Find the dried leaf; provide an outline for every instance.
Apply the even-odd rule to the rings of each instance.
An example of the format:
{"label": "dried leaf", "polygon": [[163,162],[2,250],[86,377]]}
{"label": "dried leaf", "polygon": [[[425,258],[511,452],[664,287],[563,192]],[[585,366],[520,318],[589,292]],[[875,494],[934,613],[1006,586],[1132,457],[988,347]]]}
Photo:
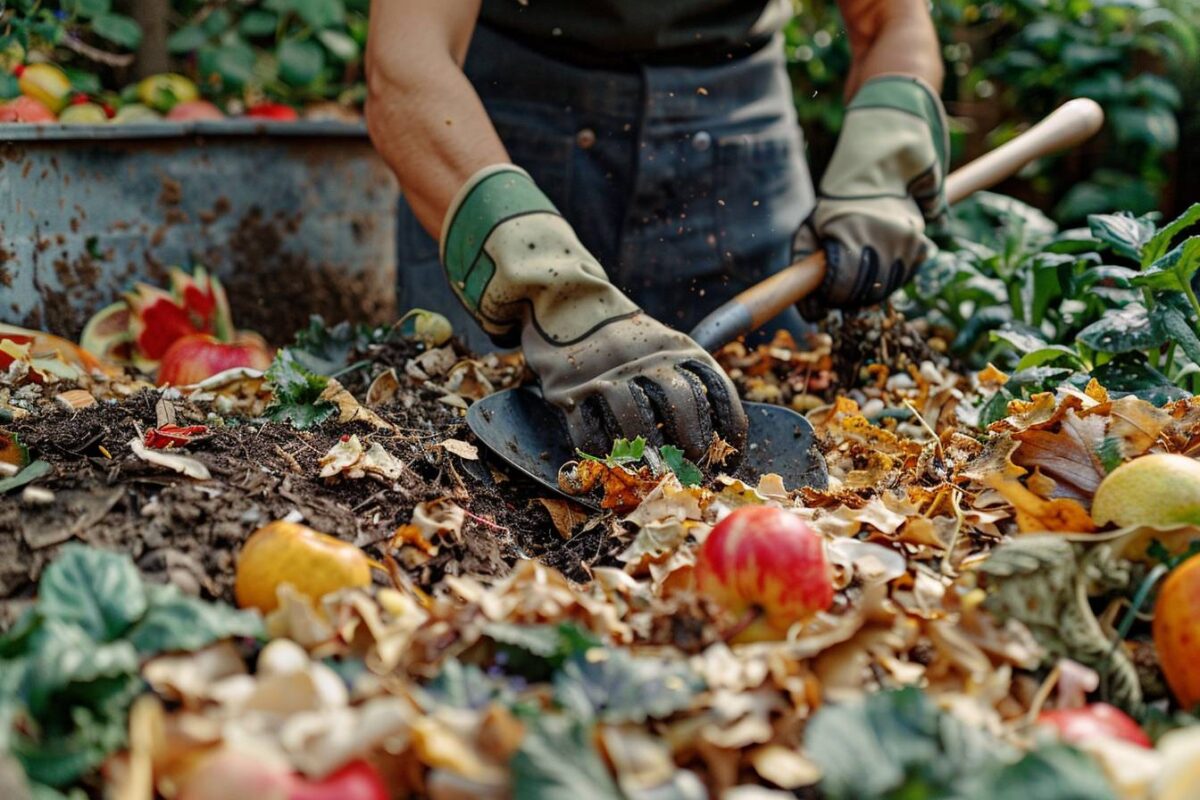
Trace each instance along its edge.
{"label": "dried leaf", "polygon": [[570,539],[574,530],[588,518],[588,511],[581,506],[570,501],[552,498],[538,498],[538,502],[546,509],[557,532],[565,539]]}
{"label": "dried leaf", "polygon": [[319,401],[332,404],[336,408],[338,422],[343,423],[364,422],[377,428],[390,431],[395,429],[393,425],[380,417],[373,411],[361,405],[353,395],[348,391],[334,378],[329,378],[328,382],[319,397]]}
{"label": "dried leaf", "polygon": [[400,386],[397,374],[393,368],[389,368],[374,379],[368,389],[365,402],[368,407],[373,408],[388,404],[394,400],[399,392]]}
{"label": "dried leaf", "polygon": [[479,456],[478,448],[476,446],[461,440],[450,438],[440,442],[437,446],[465,460],[478,460]]}
{"label": "dried leaf", "polygon": [[1055,496],[1074,499],[1089,503],[1106,471],[1095,449],[1104,438],[1106,422],[1101,416],[1093,415],[1081,417],[1072,409],[1062,417],[1058,431],[1031,429],[1012,434],[1022,444],[1013,455],[1014,463],[1031,470],[1037,468],[1057,482]]}

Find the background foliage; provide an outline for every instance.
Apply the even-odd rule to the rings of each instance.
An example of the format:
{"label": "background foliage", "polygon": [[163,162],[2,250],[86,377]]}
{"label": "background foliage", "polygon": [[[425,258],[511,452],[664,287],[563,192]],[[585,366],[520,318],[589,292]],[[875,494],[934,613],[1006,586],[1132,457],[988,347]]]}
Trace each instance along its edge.
{"label": "background foliage", "polygon": [[[1093,97],[1105,107],[1108,121],[1102,134],[1080,151],[1041,161],[1004,189],[1049,211],[1062,222],[1081,223],[1087,215],[1119,208],[1140,214],[1156,208],[1178,211],[1197,198],[1191,182],[1175,183],[1172,178],[1197,167],[1196,147],[1180,134],[1181,125],[1193,134],[1199,129],[1197,64],[1200,57],[1200,0],[1005,0],[934,0],[932,7],[948,69],[944,97],[953,120],[955,153],[960,159],[973,156],[1015,135],[1070,97]],[[800,118],[808,135],[813,162],[820,165],[828,158],[841,118],[841,85],[849,63],[848,45],[834,0],[798,0],[798,11],[787,31],[788,53]]]}

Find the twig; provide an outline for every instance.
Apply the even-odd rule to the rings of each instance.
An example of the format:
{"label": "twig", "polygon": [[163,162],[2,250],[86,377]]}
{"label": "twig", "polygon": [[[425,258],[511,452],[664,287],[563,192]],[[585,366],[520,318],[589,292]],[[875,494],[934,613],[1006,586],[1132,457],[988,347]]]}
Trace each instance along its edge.
{"label": "twig", "polygon": [[62,41],[63,45],[77,53],[95,62],[114,67],[126,67],[132,64],[135,58],[134,54],[120,54],[110,53],[91,46],[71,35],[66,35]]}
{"label": "twig", "polygon": [[933,438],[938,457],[944,461],[945,457],[940,438],[936,432],[923,417],[911,401],[906,398],[901,401],[911,412],[919,423]]}

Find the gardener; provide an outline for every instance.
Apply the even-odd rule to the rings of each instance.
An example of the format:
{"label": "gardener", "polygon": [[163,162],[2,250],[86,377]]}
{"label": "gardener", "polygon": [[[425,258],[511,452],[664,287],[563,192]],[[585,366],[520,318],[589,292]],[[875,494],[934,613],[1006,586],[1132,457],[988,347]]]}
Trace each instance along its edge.
{"label": "gardener", "polygon": [[[722,301],[820,246],[826,251],[828,275],[806,314],[877,304],[908,279],[930,250],[924,225],[944,210],[945,122],[937,92],[942,76],[938,42],[924,0],[840,0],[854,60],[846,83],[850,101],[839,141],[816,198],[806,166],[779,32],[790,14],[791,0],[378,0],[371,5],[368,122],[375,144],[397,175],[408,204],[400,219],[401,300],[462,318],[449,289],[496,344],[520,345],[547,398],[564,410],[576,446],[602,453],[617,435],[675,442],[694,459],[706,453],[715,432],[740,449],[747,424],[734,389],[712,358],[682,333]],[[794,310],[776,323],[796,330],[803,322]]]}

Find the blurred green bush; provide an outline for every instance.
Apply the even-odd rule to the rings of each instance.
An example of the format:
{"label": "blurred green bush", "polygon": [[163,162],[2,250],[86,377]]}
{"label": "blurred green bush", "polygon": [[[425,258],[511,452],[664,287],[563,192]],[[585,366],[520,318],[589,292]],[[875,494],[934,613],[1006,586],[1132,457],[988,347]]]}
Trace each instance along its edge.
{"label": "blurred green bush", "polygon": [[[933,0],[932,8],[947,65],[944,99],[953,118],[956,161],[974,156],[1010,138],[1072,96],[1092,97],[1104,106],[1108,121],[1102,134],[1078,151],[1036,163],[1004,189],[1049,211],[1062,222],[1078,222],[1090,214],[1119,208],[1139,213],[1185,205],[1193,186],[1175,184],[1181,123],[1191,131],[1200,126],[1195,118],[1199,92],[1196,67],[1200,56],[1200,0],[1004,0]],[[849,65],[848,43],[835,3],[830,0],[797,0],[797,14],[785,33],[798,110],[810,142],[811,158],[818,170],[828,157],[840,122],[842,79]]]}

